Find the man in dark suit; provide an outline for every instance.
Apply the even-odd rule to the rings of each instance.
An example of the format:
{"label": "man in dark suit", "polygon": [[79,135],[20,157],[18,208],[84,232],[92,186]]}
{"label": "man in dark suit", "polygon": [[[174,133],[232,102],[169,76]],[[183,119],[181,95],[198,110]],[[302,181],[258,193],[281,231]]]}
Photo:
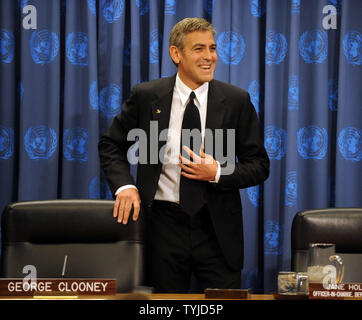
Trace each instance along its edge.
{"label": "man in dark suit", "polygon": [[[99,142],[99,150],[102,168],[106,174],[111,189],[116,198],[113,215],[120,223],[127,224],[130,216],[136,221],[140,213],[147,215],[147,273],[148,285],[153,286],[157,292],[187,292],[192,272],[196,275],[201,288],[240,288],[243,259],[243,232],[241,198],[238,190],[262,183],[269,176],[269,160],[263,145],[256,113],[247,92],[237,87],[213,79],[217,56],[214,38],[215,31],[210,23],[200,18],[186,18],[175,25],[170,34],[169,47],[170,56],[178,69],[177,75],[136,85],[127,101],[123,104],[121,113],[115,117],[111,126]],[[139,136],[139,155],[147,155],[138,163],[137,180],[135,184],[129,170],[130,166],[127,153],[134,142],[134,135]],[[183,135],[193,129],[201,135]]]}

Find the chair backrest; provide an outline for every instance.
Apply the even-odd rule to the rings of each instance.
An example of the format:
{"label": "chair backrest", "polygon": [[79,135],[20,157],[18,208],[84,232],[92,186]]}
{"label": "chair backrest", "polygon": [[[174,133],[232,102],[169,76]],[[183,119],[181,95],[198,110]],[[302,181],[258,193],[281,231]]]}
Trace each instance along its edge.
{"label": "chair backrest", "polygon": [[114,201],[108,200],[51,200],[49,201],[32,201],[15,203],[6,207],[2,216],[2,237],[1,276],[8,278],[22,278],[26,275],[22,273],[24,265],[32,265],[36,267],[38,278],[61,278],[64,258],[67,254],[67,265],[64,278],[111,278],[117,280],[117,292],[130,292],[137,286],[143,285],[144,277],[144,228],[141,213],[139,220],[135,222],[130,219],[127,225],[118,224],[112,215]]}
{"label": "chair backrest", "polygon": [[334,243],[336,246],[336,253],[343,258],[345,267],[344,277],[343,282],[362,282],[362,208],[326,208],[328,209],[309,210],[297,213],[293,221],[291,235],[292,261],[292,270],[304,273],[307,269],[308,257],[308,249],[309,243],[318,243],[323,242]]}

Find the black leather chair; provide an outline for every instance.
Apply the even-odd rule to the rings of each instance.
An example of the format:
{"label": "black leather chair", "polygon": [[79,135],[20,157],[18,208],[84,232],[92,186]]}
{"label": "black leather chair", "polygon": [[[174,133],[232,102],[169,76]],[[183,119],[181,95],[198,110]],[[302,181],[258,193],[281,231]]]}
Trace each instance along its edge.
{"label": "black leather chair", "polygon": [[117,292],[131,292],[135,287],[143,285],[144,277],[144,228],[141,214],[137,223],[129,219],[128,225],[118,224],[112,216],[114,202],[110,200],[52,200],[50,201],[34,201],[14,203],[6,207],[2,216],[2,237],[1,276],[8,278],[22,278],[26,275],[22,273],[24,265],[34,265],[37,270],[37,278],[61,278],[64,258],[67,254],[67,263],[64,278],[111,278],[117,280]]}
{"label": "black leather chair", "polygon": [[309,243],[316,243],[323,242],[334,243],[336,246],[336,253],[343,258],[345,267],[343,283],[354,282],[362,282],[362,208],[329,208],[327,209],[309,210],[297,213],[293,220],[291,234],[292,262],[292,271],[304,272],[307,270],[308,256],[307,254]]}

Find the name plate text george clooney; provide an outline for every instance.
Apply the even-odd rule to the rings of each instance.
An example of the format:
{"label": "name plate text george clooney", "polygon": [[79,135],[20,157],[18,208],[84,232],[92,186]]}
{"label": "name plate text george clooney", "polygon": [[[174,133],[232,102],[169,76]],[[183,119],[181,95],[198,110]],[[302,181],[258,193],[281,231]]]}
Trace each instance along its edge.
{"label": "name plate text george clooney", "polygon": [[49,295],[47,296],[56,295],[112,295],[116,294],[116,279],[39,279],[33,280],[27,279],[25,280],[20,278],[12,279],[6,278],[8,279],[0,279],[0,296],[26,296]]}

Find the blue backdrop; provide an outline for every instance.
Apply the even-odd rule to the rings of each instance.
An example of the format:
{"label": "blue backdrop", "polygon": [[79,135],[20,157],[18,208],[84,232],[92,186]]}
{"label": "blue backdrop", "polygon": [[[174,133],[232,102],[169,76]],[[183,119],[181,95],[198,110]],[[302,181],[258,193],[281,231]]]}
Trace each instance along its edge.
{"label": "blue backdrop", "polygon": [[[173,25],[184,17],[197,16],[211,20],[217,30],[216,39],[219,60],[214,77],[248,90],[265,134],[265,146],[271,160],[271,175],[263,185],[241,190],[244,210],[245,256],[242,285],[258,292],[275,290],[277,271],[290,269],[290,232],[292,219],[297,211],[321,207],[362,206],[362,18],[362,0],[105,0],[0,0],[0,211],[10,202],[27,200],[65,198],[111,198],[110,190],[100,169],[97,148],[98,139],[121,109],[122,101],[127,98],[133,85],[143,81],[172,75],[176,72],[168,53],[168,36]],[[337,29],[324,30],[322,8],[330,3],[336,7]],[[27,4],[36,7],[37,29],[25,29],[22,23],[26,15],[21,11]]]}

